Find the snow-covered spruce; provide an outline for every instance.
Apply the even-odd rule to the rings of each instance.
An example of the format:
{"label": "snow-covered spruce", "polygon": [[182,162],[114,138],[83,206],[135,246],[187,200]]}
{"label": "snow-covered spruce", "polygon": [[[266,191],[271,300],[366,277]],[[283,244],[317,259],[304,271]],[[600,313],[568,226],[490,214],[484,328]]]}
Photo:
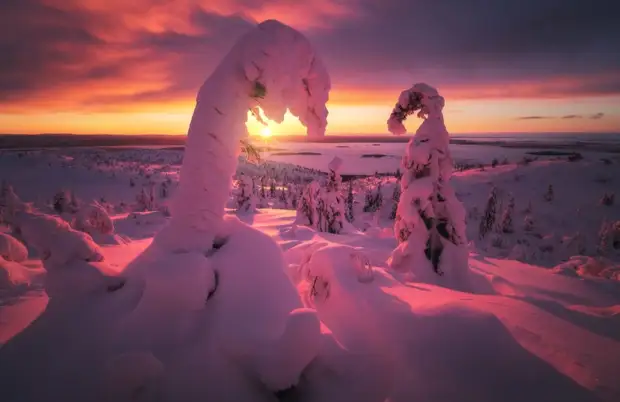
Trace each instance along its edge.
{"label": "snow-covered spruce", "polygon": [[513,216],[514,212],[515,204],[514,196],[510,194],[508,204],[506,208],[503,212],[501,224],[501,231],[504,233],[514,233],[513,220]]}
{"label": "snow-covered spruce", "polygon": [[445,126],[443,116],[444,98],[440,96],[436,89],[424,83],[418,83],[411,88],[402,92],[396,105],[387,123],[389,131],[397,135],[406,133],[403,123],[407,116],[416,112],[423,121],[415,135],[409,142],[401,164],[404,172],[401,182],[402,191],[397,209],[394,231],[399,244],[392,254],[388,262],[393,269],[412,271],[417,281],[436,283],[449,287],[464,290],[469,288],[469,271],[464,208],[457,198],[449,182],[452,172],[452,161],[449,149],[449,135]]}
{"label": "snow-covered spruce", "polygon": [[340,193],[341,179],[339,171],[343,161],[339,157],[335,157],[328,165],[329,173],[328,181],[324,190],[319,193],[319,198],[317,201],[317,211],[318,221],[316,225],[316,229],[321,232],[325,232],[337,234],[341,232],[344,226],[345,216],[345,211],[344,200]]}
{"label": "snow-covered spruce", "polygon": [[314,181],[305,186],[303,190],[298,204],[295,224],[307,225],[305,226],[316,227],[318,224],[319,219],[317,211],[318,207],[318,199],[320,196],[320,186],[318,182]]}
{"label": "snow-covered spruce", "polygon": [[251,178],[246,175],[242,173],[239,177],[238,182],[238,187],[236,197],[236,210],[239,212],[255,212],[256,208],[256,199],[254,195],[253,182]]}
{"label": "snow-covered spruce", "polygon": [[351,178],[349,181],[348,187],[348,191],[347,195],[346,204],[345,216],[348,222],[352,223],[355,219],[353,210],[354,206],[353,182]]}
{"label": "snow-covered spruce", "polygon": [[72,226],[76,229],[90,234],[91,236],[96,233],[101,234],[110,234],[114,233],[114,224],[107,211],[99,202],[93,202],[79,209],[73,222]]}
{"label": "snow-covered spruce", "polygon": [[498,191],[496,187],[493,187],[489,195],[485,208],[484,213],[480,222],[479,229],[479,236],[482,240],[488,233],[492,231],[495,226],[498,208],[497,209],[498,199]]}
{"label": "snow-covered spruce", "polygon": [[[224,220],[224,211],[236,166],[240,140],[247,136],[246,121],[247,111],[259,106],[268,118],[281,123],[288,108],[307,127],[309,136],[320,137],[325,133],[330,79],[322,63],[306,38],[295,30],[271,19],[262,23],[241,38],[201,87],[188,133],[179,184],[172,200],[172,215],[168,225],[157,234],[149,248],[126,269],[135,287],[141,298],[127,323],[127,331],[140,334],[145,341],[132,346],[130,342],[123,349],[156,347],[162,345],[176,346],[181,338],[185,347],[205,348],[218,351],[226,370],[226,381],[221,381],[223,367],[213,367],[200,390],[194,389],[193,399],[242,400],[232,395],[249,383],[252,388],[260,384],[270,391],[286,389],[296,384],[303,371],[318,352],[320,337],[319,321],[314,311],[304,309],[299,295],[285,273],[285,265],[280,248],[271,238],[231,217]],[[192,336],[193,323],[200,328],[207,318],[210,335]],[[163,359],[166,378],[177,378],[182,367],[174,366],[168,371],[168,361]],[[200,365],[216,364],[201,357]],[[160,330],[162,323],[176,333]],[[168,395],[175,399],[175,390],[169,390]],[[206,347],[205,342],[218,342]],[[183,392],[182,380],[178,391]]]}

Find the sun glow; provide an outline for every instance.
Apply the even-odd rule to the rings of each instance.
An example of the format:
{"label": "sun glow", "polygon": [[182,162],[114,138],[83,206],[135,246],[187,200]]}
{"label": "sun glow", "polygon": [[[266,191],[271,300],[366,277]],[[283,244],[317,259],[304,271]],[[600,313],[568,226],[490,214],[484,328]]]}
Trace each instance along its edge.
{"label": "sun glow", "polygon": [[267,138],[272,136],[272,131],[270,127],[268,126],[264,126],[260,131],[260,136],[264,138]]}

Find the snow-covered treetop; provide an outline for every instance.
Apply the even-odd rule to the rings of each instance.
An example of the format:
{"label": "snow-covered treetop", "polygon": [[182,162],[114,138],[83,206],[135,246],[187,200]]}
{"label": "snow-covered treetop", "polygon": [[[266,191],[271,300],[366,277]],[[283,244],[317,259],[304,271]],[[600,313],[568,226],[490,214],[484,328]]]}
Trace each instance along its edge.
{"label": "snow-covered treetop", "polygon": [[338,172],[339,171],[341,167],[343,162],[342,159],[337,156],[335,156],[330,162],[328,165],[328,169],[334,172]]}
{"label": "snow-covered treetop", "polygon": [[387,122],[389,131],[396,135],[401,135],[407,132],[403,122],[408,116],[416,112],[418,117],[425,119],[432,119],[443,120],[443,116],[442,112],[445,104],[444,98],[440,96],[437,90],[429,85],[424,83],[417,83],[412,87],[402,92]]}
{"label": "snow-covered treetop", "polygon": [[[310,43],[303,35],[294,29],[275,20],[268,20],[261,23],[239,40],[218,68],[214,74],[226,74],[232,71],[242,71],[244,81],[250,95],[256,103],[253,107],[260,106],[268,118],[278,123],[282,122],[287,109],[296,116],[307,129],[308,136],[321,138],[325,133],[328,112],[326,106],[331,85],[327,70]],[[203,88],[197,97],[211,96],[211,88]]]}

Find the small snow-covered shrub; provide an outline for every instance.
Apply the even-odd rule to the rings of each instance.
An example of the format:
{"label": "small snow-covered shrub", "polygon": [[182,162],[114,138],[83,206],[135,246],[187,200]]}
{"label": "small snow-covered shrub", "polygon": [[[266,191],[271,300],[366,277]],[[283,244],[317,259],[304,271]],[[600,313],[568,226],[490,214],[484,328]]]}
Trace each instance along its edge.
{"label": "small snow-covered shrub", "polygon": [[479,236],[482,240],[486,235],[486,234],[492,230],[495,224],[497,212],[498,192],[497,188],[493,187],[489,195],[483,216],[480,222],[479,229]]}
{"label": "small snow-covered shrub", "polygon": [[543,195],[543,199],[548,202],[550,202],[554,200],[554,190],[552,185],[550,184],[547,189],[546,193]]}
{"label": "small snow-covered shrub", "polygon": [[600,204],[606,206],[610,206],[614,205],[615,199],[615,194],[613,193],[605,193],[601,199]]}
{"label": "small snow-covered shrub", "polygon": [[136,197],[135,211],[139,212],[150,211],[154,210],[155,206],[155,201],[153,191],[153,187],[149,187],[148,193],[143,186],[141,190]]}
{"label": "small snow-covered shrub", "polygon": [[531,215],[526,215],[524,218],[524,230],[529,232],[534,230],[534,223],[533,219]]}
{"label": "small snow-covered shrub", "polygon": [[350,223],[354,221],[354,213],[353,209],[354,205],[353,182],[353,180],[349,180],[348,190],[346,202],[345,216],[348,222],[350,222]]}
{"label": "small snow-covered shrub", "polygon": [[91,234],[95,233],[106,234],[110,234],[114,233],[114,224],[107,211],[99,202],[94,202],[80,209],[75,217],[72,226],[76,229]]}
{"label": "small snow-covered shrub", "polygon": [[612,250],[620,250],[620,221],[610,222],[603,222],[599,231],[599,240],[598,249],[599,253],[604,254]]}
{"label": "small snow-covered shrub", "polygon": [[503,212],[501,224],[501,231],[504,233],[514,233],[513,223],[513,219],[512,217],[514,213],[515,203],[514,196],[510,195],[507,207]]}
{"label": "small snow-covered shrub", "polygon": [[0,257],[8,261],[22,262],[28,258],[28,250],[20,241],[8,234],[0,232]]}

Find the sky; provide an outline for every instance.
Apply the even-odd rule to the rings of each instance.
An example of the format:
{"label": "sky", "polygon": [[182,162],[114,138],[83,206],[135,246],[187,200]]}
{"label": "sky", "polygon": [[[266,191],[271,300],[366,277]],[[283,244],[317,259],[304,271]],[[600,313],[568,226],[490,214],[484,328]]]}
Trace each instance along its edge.
{"label": "sky", "polygon": [[[296,0],[0,0],[0,133],[55,133],[186,134],[197,90],[237,39],[258,22],[275,18],[305,33],[322,57],[332,78],[328,134],[387,134],[386,121],[400,91],[422,81],[437,87],[446,100],[444,114],[448,130],[454,133],[515,132],[620,132],[620,2],[613,0]],[[272,134],[301,134],[305,129],[289,115],[281,125],[269,124]],[[253,135],[264,130],[252,118],[247,125]]]}

